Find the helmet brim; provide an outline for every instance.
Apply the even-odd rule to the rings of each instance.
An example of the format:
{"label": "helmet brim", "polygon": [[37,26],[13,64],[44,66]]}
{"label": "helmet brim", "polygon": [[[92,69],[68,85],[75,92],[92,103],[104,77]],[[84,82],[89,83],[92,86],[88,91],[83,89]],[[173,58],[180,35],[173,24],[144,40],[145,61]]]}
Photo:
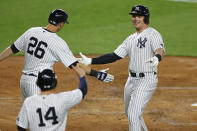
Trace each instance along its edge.
{"label": "helmet brim", "polygon": [[133,11],[128,14],[130,15],[137,15],[144,16],[148,16],[148,14],[142,14],[138,12],[134,11]]}
{"label": "helmet brim", "polygon": [[65,22],[66,24],[70,24],[69,23],[66,19]]}

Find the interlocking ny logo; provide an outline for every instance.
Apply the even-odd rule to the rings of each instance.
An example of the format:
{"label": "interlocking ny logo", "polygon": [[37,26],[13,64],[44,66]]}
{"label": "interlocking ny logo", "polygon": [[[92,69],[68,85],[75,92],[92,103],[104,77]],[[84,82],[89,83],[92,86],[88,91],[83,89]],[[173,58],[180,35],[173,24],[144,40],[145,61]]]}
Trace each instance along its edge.
{"label": "interlocking ny logo", "polygon": [[145,37],[143,41],[141,36],[138,40],[137,48],[138,46],[140,48],[145,47],[145,42],[146,44],[147,40]]}

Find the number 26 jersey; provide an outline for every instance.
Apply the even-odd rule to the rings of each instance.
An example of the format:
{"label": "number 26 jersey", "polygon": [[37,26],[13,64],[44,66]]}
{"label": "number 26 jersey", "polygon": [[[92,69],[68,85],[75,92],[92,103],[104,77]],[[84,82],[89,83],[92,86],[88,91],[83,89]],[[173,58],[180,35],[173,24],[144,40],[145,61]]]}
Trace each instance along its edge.
{"label": "number 26 jersey", "polygon": [[41,70],[44,68],[53,68],[53,66],[55,62],[59,62],[63,63],[65,67],[68,67],[73,63],[77,61],[76,59],[69,48],[66,42],[55,33],[47,30],[41,27],[35,27],[29,29],[14,42],[14,46],[20,51],[23,51],[25,56],[23,73],[32,73],[36,74]]}

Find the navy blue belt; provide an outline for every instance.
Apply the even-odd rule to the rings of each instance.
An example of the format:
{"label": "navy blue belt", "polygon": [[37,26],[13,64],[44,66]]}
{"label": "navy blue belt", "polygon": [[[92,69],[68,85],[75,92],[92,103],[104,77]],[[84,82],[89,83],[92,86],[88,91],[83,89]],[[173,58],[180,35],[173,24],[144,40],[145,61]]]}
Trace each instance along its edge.
{"label": "navy blue belt", "polygon": [[[144,77],[145,75],[145,73],[135,73],[130,71],[131,78],[132,77]],[[158,73],[154,72],[153,71],[154,75]],[[137,74],[138,74],[138,75],[137,76]]]}
{"label": "navy blue belt", "polygon": [[24,73],[22,74],[27,75],[36,77],[38,76],[32,73],[28,74],[26,74],[28,73]]}

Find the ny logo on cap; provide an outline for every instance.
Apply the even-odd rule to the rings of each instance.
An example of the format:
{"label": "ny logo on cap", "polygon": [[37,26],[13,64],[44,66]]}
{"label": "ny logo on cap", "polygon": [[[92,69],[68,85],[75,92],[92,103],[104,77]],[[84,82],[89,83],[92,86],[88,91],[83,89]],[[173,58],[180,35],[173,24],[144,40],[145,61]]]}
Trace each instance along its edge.
{"label": "ny logo on cap", "polygon": [[145,37],[143,41],[141,36],[138,40],[137,48],[138,46],[140,48],[145,47],[145,42],[146,44],[147,40]]}
{"label": "ny logo on cap", "polygon": [[136,7],[136,10],[139,11],[139,7]]}

